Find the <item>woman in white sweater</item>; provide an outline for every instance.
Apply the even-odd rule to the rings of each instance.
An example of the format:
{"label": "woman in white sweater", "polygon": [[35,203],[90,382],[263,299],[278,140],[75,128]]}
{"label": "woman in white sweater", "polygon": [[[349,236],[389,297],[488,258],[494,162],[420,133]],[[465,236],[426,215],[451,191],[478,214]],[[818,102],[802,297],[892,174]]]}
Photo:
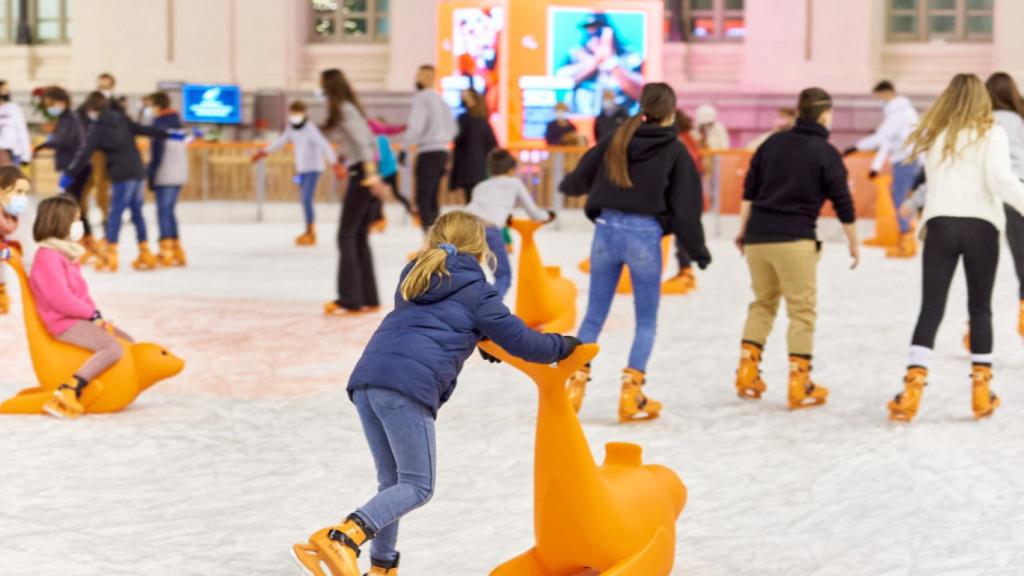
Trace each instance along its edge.
{"label": "woman in white sweater", "polygon": [[922,219],[925,236],[923,263],[923,300],[911,347],[904,390],[888,404],[892,419],[909,421],[916,415],[927,377],[936,334],[943,316],[950,286],[959,262],[963,258],[966,273],[971,327],[972,409],[977,418],[989,417],[999,405],[999,399],[991,391],[993,342],[991,300],[999,256],[999,236],[1006,223],[1004,203],[1024,212],[1024,185],[1012,171],[1009,140],[1006,131],[994,121],[991,99],[980,79],[972,74],[958,74],[924,117],[907,142],[913,149],[912,158],[924,152],[928,183],[928,197]]}

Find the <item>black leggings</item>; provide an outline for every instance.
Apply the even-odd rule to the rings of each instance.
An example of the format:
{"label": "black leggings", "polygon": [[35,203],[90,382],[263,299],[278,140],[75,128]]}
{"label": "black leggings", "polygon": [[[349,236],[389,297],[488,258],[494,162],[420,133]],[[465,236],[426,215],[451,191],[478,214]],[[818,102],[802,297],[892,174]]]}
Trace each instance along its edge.
{"label": "black leggings", "polygon": [[337,282],[338,297],[336,302],[340,307],[350,310],[358,310],[367,306],[378,306],[379,302],[372,255],[368,239],[369,229],[373,216],[373,197],[368,188],[361,183],[364,178],[364,174],[361,164],[350,168],[349,182],[341,213],[337,239],[339,258]]}
{"label": "black leggings", "polygon": [[999,257],[1000,234],[994,225],[982,219],[954,217],[937,217],[927,221],[923,255],[922,306],[913,338],[913,345],[932,349],[946,306],[950,286],[959,262],[963,258],[967,282],[971,335],[971,351],[975,354],[990,354],[993,349],[993,337],[991,303]]}
{"label": "black leggings", "polygon": [[85,168],[76,175],[67,189],[66,193],[73,197],[78,203],[80,208],[80,218],[83,224],[85,236],[92,236],[92,228],[88,218],[88,198],[83,198],[83,194],[90,179],[92,171],[91,166]]}
{"label": "black leggings", "polygon": [[1014,262],[1019,283],[1019,299],[1024,302],[1024,216],[1006,204],[1005,209],[1007,219],[1006,226],[1006,235]]}
{"label": "black leggings", "polygon": [[414,168],[415,192],[415,199],[418,209],[423,229],[427,231],[439,215],[439,198],[440,184],[447,168],[448,152],[444,151],[432,151],[418,154]]}

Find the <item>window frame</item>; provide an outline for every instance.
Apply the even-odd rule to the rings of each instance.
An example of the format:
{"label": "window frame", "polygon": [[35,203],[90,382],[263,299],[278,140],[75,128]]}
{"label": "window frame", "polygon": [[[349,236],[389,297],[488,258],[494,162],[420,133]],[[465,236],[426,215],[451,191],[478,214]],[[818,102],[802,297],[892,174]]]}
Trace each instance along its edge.
{"label": "window frame", "polygon": [[32,0],[29,4],[29,23],[32,30],[32,44],[53,45],[69,44],[71,41],[71,37],[69,33],[69,24],[68,9],[69,5],[73,0],[54,0],[59,2],[58,9],[58,16],[54,19],[46,19],[46,21],[54,21],[58,23],[59,29],[59,37],[54,39],[41,39],[39,33],[39,9],[38,4],[40,0]]}
{"label": "window frame", "polygon": [[[726,7],[729,0],[711,0],[711,8],[705,9],[696,9],[692,7],[694,0],[666,0],[666,11],[674,14],[669,23],[669,29],[678,28],[681,41],[688,43],[739,43],[744,41],[746,36],[730,37],[725,34],[724,26],[726,21],[738,19],[745,21],[746,0],[743,0],[744,7],[739,9],[730,9]],[[714,34],[704,37],[693,36],[691,21],[695,18],[708,18],[714,22]]]}
{"label": "window frame", "polygon": [[[954,0],[953,8],[932,8],[932,0],[913,0],[915,4],[913,8],[895,8],[895,0],[886,0],[886,28],[887,40],[892,43],[926,43],[934,41],[953,43],[992,43],[994,39],[994,32],[982,33],[970,33],[967,28],[968,19],[972,17],[988,17],[994,24],[995,8],[995,0],[992,1],[992,7],[985,9],[971,8],[969,4],[970,0]],[[951,33],[931,32],[930,22],[933,17],[944,17],[954,17],[954,29]],[[898,32],[893,30],[892,25],[893,17],[915,17],[915,29],[911,32]]]}
{"label": "window frame", "polygon": [[[366,0],[366,9],[355,12],[348,12],[344,5],[345,0],[337,0],[337,7],[332,11],[319,11],[314,9],[313,0],[307,3],[309,14],[309,42],[313,44],[330,44],[349,43],[362,44],[385,43],[389,41],[390,35],[390,25],[387,33],[381,34],[380,21],[390,19],[390,0]],[[334,24],[334,32],[329,36],[322,36],[317,34],[314,27],[317,19],[321,15],[331,14]],[[351,19],[365,20],[367,24],[366,33],[361,36],[353,36],[344,33],[343,22]]]}

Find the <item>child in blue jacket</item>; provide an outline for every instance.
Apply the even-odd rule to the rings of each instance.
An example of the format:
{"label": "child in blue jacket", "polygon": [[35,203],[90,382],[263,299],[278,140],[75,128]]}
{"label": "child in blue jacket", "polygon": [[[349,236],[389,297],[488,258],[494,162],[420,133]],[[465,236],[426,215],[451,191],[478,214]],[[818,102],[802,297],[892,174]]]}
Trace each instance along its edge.
{"label": "child in blue jacket", "polygon": [[[300,564],[309,574],[318,575],[322,559],[335,576],[360,576],[357,559],[361,545],[372,538],[371,559],[375,574],[397,574],[398,553],[395,549],[399,519],[427,502],[433,493],[436,461],[434,423],[439,407],[451,397],[463,365],[482,338],[489,338],[511,354],[531,362],[552,363],[568,357],[579,343],[575,338],[534,332],[509,311],[485,276],[480,262],[492,259],[486,239],[484,222],[472,215],[457,210],[440,217],[428,233],[428,246],[405,268],[395,300],[395,310],[386,317],[370,341],[350,377],[348,391],[358,413],[377,468],[379,493],[340,525],[322,529],[311,536],[308,544],[295,545],[293,552]],[[497,360],[480,352],[489,362]]]}

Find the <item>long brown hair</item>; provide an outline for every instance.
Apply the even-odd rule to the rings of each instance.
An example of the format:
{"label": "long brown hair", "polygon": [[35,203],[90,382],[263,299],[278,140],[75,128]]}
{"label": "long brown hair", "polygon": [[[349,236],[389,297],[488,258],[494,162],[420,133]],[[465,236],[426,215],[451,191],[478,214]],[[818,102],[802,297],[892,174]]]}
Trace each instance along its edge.
{"label": "long brown hair", "polygon": [[467,254],[479,260],[493,261],[494,257],[487,245],[484,222],[477,217],[464,211],[453,211],[439,217],[427,234],[427,247],[416,255],[414,265],[401,284],[400,289],[402,297],[407,301],[414,299],[428,291],[435,276],[448,277],[450,273],[445,265],[449,254],[441,245],[450,244],[459,253]]}
{"label": "long brown hair", "polygon": [[1004,72],[996,72],[987,79],[985,86],[991,99],[993,108],[995,110],[1014,112],[1020,116],[1024,116],[1024,100],[1021,95],[1016,83],[1010,75]]}
{"label": "long brown hair", "polygon": [[616,131],[604,157],[604,163],[610,180],[616,185],[623,188],[631,188],[633,185],[629,175],[628,147],[636,132],[642,124],[659,124],[670,118],[675,112],[677,102],[675,92],[667,83],[649,83],[644,86],[640,99],[640,112],[627,120]]}
{"label": "long brown hair", "polygon": [[[462,95],[463,103],[466,105],[467,111],[472,117],[481,118],[487,118],[487,107],[483,96],[471,88],[465,90],[463,90]],[[469,95],[472,99],[472,104],[466,104],[466,95]]]}
{"label": "long brown hair", "polygon": [[323,128],[326,130],[338,127],[344,120],[342,108],[343,103],[348,102],[352,103],[365,118],[366,114],[354,90],[348,81],[345,75],[340,69],[333,68],[325,70],[321,73],[320,85],[327,100],[328,114],[326,122]]}
{"label": "long brown hair", "polygon": [[19,180],[28,179],[18,167],[10,165],[0,167],[0,193],[5,192],[14,187]]}
{"label": "long brown hair", "polygon": [[941,158],[943,160],[954,157],[957,151],[960,133],[966,131],[972,136],[971,143],[982,138],[993,125],[992,102],[985,87],[977,75],[961,73],[954,76],[949,85],[923,117],[917,127],[908,138],[907,142],[912,148],[912,156],[916,156],[931,149],[941,135],[945,133]]}

